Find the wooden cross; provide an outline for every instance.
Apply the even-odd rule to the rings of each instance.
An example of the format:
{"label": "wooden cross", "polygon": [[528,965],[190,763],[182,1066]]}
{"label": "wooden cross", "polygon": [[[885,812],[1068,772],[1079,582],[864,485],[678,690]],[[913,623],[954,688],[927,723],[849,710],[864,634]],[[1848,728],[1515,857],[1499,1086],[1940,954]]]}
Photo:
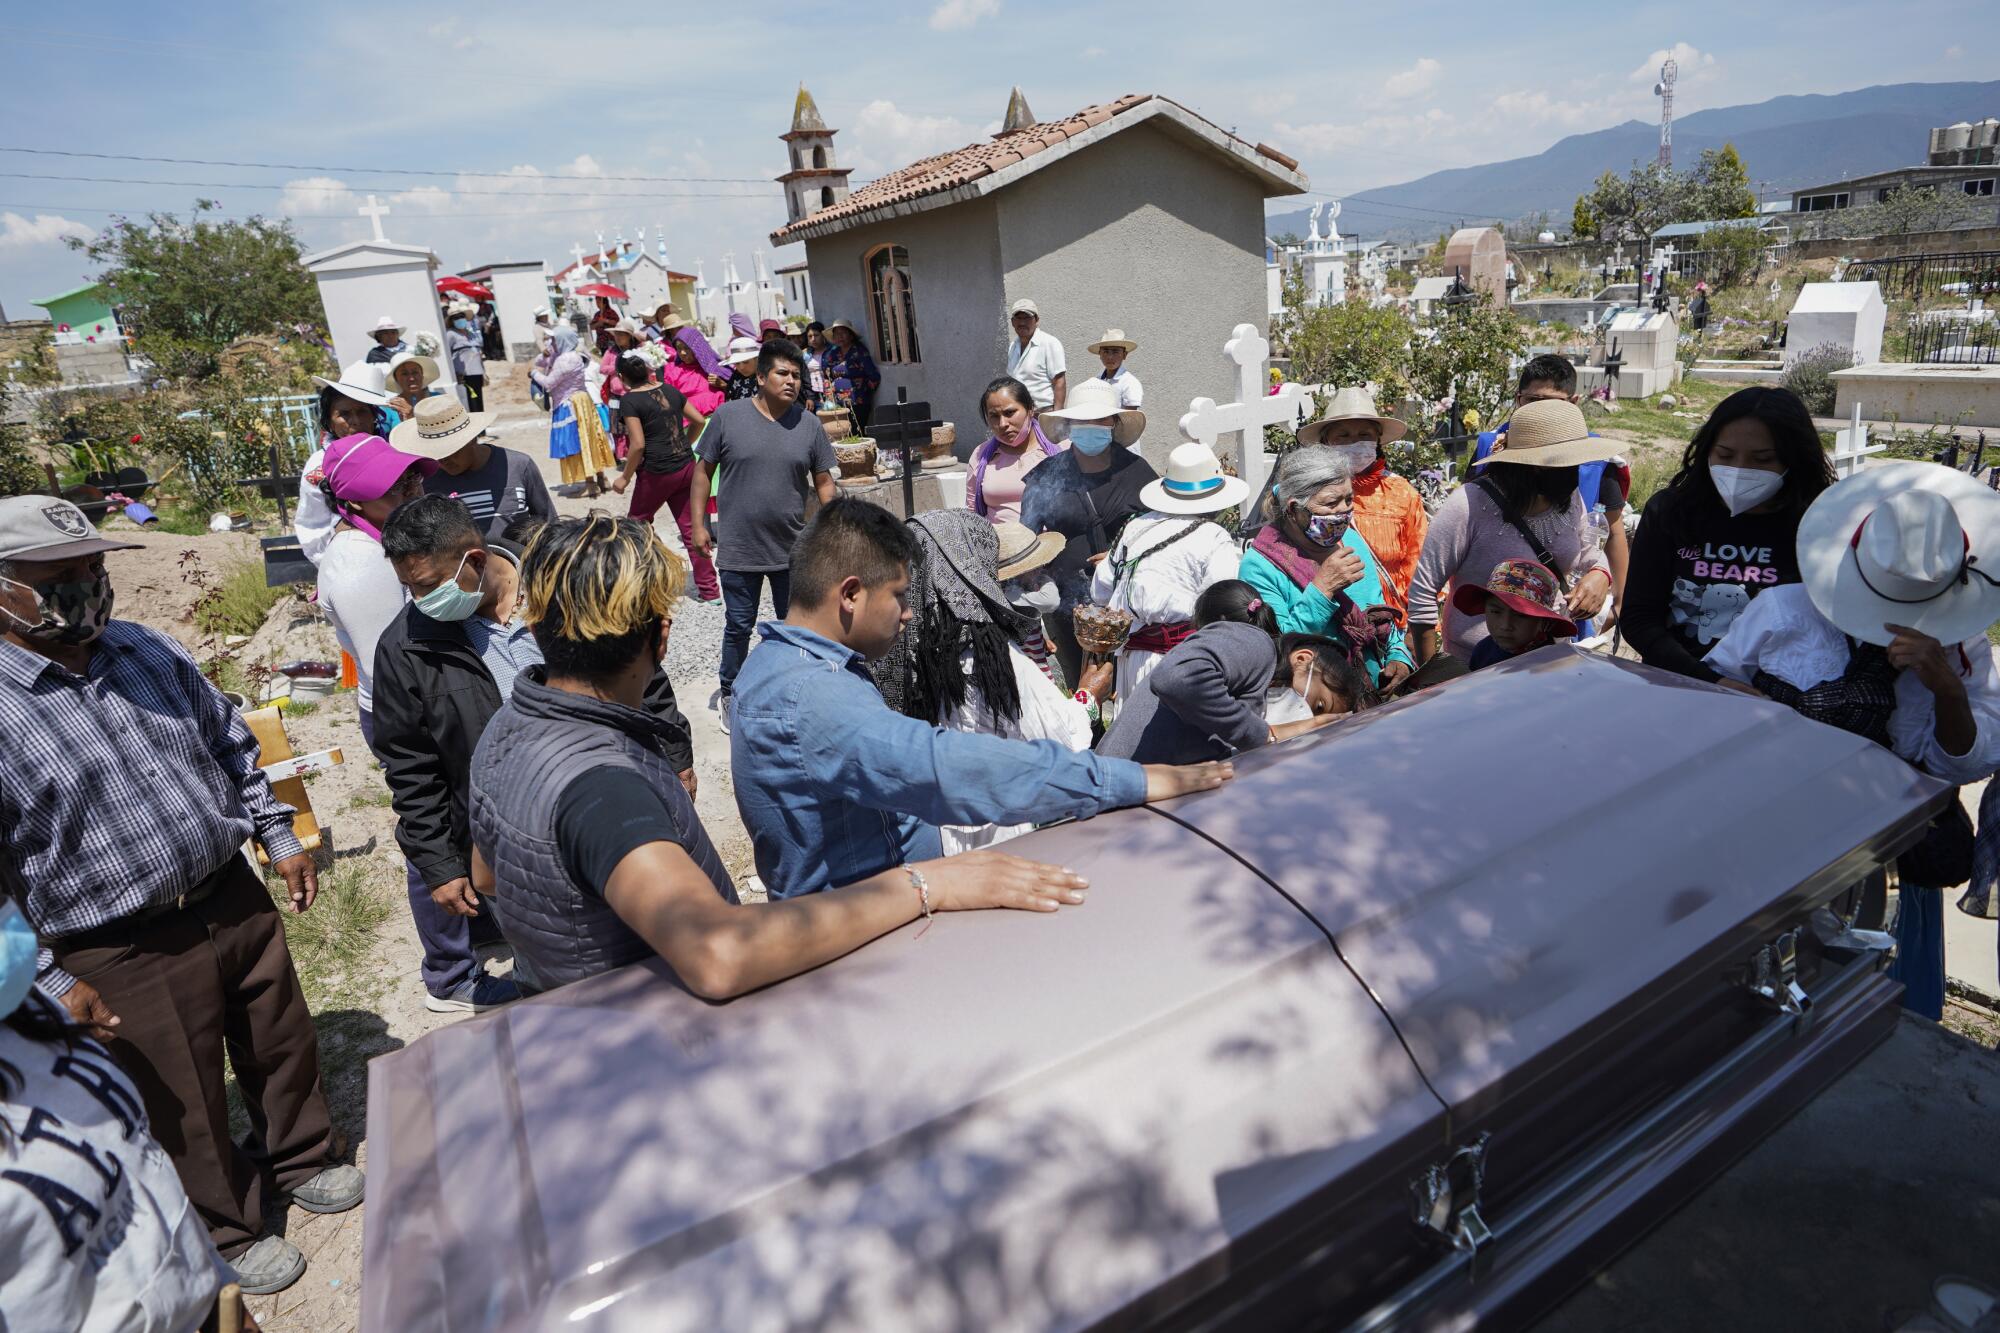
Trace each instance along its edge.
{"label": "wooden cross", "polygon": [[1863,457],[1886,451],[1886,444],[1870,442],[1868,428],[1861,422],[1861,407],[1858,401],[1854,404],[1850,426],[1837,432],[1830,456],[1837,480],[1844,480],[1859,470]]}
{"label": "wooden cross", "polygon": [[1224,357],[1237,367],[1238,401],[1221,405],[1206,397],[1194,399],[1178,424],[1184,438],[1216,449],[1220,435],[1240,431],[1238,453],[1239,473],[1249,485],[1252,505],[1260,502],[1269,472],[1269,460],[1264,451],[1263,428],[1269,424],[1295,424],[1305,396],[1304,386],[1288,382],[1280,385],[1276,394],[1265,393],[1264,370],[1271,346],[1252,324],[1238,324],[1223,349]]}
{"label": "wooden cross", "polygon": [[375,195],[371,194],[367,196],[367,205],[358,209],[357,213],[369,218],[373,226],[373,239],[378,242],[386,240],[381,218],[391,212],[388,206],[379,204]]}

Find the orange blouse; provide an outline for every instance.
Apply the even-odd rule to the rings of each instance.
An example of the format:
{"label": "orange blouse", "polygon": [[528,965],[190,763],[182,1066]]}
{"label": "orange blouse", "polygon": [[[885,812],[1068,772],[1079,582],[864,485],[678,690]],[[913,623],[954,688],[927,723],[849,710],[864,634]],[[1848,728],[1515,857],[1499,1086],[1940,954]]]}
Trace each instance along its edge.
{"label": "orange blouse", "polygon": [[1355,505],[1353,523],[1376,556],[1383,575],[1383,590],[1401,626],[1407,624],[1407,597],[1428,526],[1427,510],[1414,486],[1379,462],[1354,479]]}

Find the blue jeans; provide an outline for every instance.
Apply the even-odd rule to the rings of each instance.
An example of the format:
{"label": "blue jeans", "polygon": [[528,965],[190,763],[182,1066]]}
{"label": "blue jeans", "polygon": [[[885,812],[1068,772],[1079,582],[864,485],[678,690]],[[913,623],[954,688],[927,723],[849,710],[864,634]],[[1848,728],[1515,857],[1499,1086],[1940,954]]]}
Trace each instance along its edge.
{"label": "blue jeans", "polygon": [[[423,952],[420,967],[422,981],[431,995],[443,997],[479,971],[473,936],[479,934],[483,943],[500,942],[501,937],[489,907],[476,918],[459,917],[434,903],[427,884],[415,866],[406,860],[406,893]],[[360,710],[359,717],[364,738],[372,748],[374,728],[371,711]]]}
{"label": "blue jeans", "polygon": [[757,619],[764,582],[769,579],[775,619],[783,619],[788,612],[790,591],[790,570],[767,572],[744,572],[723,570],[718,574],[725,605],[725,623],[719,672],[720,690],[725,698],[732,694],[734,682],[747,654]]}

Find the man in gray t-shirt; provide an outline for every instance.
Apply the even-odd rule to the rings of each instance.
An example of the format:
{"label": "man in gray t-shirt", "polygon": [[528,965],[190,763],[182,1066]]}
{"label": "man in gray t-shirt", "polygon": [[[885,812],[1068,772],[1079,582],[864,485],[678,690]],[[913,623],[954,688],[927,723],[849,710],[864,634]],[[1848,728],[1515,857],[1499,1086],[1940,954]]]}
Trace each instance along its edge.
{"label": "man in gray t-shirt", "polygon": [[478,439],[440,462],[440,469],[424,481],[427,494],[454,496],[462,501],[489,540],[501,537],[510,521],[523,511],[549,521],[556,517],[553,501],[535,460],[524,454]]}
{"label": "man in gray t-shirt", "polygon": [[[725,604],[725,624],[720,667],[719,719],[725,732],[729,727],[728,702],[736,675],[747,653],[765,581],[769,579],[775,615],[782,619],[789,610],[789,564],[792,546],[804,527],[807,496],[815,493],[822,504],[834,499],[834,451],[819,420],[798,403],[806,368],[800,348],[786,339],[766,341],[756,363],[757,392],[749,398],[721,404],[710,417],[696,449],[696,467],[690,494],[693,545],[714,555]],[[726,538],[719,550],[706,520],[712,478],[720,476],[718,508]]]}

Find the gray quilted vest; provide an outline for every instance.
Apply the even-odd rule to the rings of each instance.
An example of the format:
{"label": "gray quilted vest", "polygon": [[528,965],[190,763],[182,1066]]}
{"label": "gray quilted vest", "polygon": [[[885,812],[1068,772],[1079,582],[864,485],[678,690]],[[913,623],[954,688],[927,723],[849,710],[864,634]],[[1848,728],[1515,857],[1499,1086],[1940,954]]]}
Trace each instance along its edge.
{"label": "gray quilted vest", "polygon": [[685,838],[683,845],[730,902],[737,897],[675,772],[660,750],[665,725],[642,711],[549,688],[541,667],[517,678],[511,700],[496,713],[480,739],[471,767],[470,813],[473,839],[494,873],[494,916],[532,985],[547,990],[654,955],[650,945],[623,923],[597,894],[574,884],[564,866],[555,835],[556,802],[571,781],[592,769],[609,766],[630,769],[659,795]]}

